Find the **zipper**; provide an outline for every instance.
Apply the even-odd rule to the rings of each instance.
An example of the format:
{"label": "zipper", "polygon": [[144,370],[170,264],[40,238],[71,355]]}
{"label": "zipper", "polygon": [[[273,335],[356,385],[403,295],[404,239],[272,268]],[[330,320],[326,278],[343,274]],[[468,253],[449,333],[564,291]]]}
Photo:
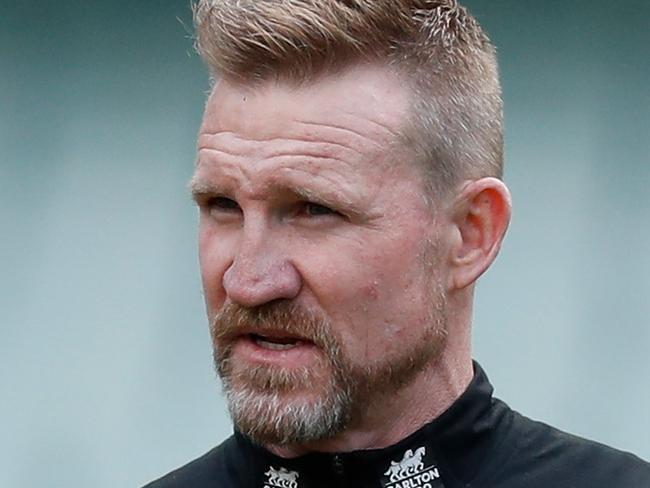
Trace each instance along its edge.
{"label": "zipper", "polygon": [[339,455],[333,455],[332,460],[332,470],[337,480],[339,481],[338,486],[345,487],[345,472],[343,462]]}

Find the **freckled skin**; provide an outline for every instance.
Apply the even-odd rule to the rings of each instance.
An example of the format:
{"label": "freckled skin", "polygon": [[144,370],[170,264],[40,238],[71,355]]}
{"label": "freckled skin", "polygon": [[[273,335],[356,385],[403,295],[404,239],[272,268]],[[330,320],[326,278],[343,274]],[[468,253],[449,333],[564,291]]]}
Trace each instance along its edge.
{"label": "freckled skin", "polygon": [[[192,184],[201,210],[199,237],[200,262],[207,309],[210,318],[229,301],[250,308],[278,299],[293,300],[307,309],[319,310],[329,318],[346,356],[359,364],[376,364],[419,341],[430,317],[433,272],[441,283],[448,282],[447,267],[423,264],[423,257],[431,254],[431,243],[439,241],[442,224],[423,200],[423,177],[406,149],[395,145],[396,135],[408,112],[408,94],[402,81],[386,68],[366,66],[301,87],[269,82],[249,87],[222,80],[210,96],[198,140],[198,161]],[[310,213],[309,201],[328,207],[331,213]],[[233,203],[234,209],[211,205],[215,195]],[[419,387],[426,388],[430,377],[421,378]]]}

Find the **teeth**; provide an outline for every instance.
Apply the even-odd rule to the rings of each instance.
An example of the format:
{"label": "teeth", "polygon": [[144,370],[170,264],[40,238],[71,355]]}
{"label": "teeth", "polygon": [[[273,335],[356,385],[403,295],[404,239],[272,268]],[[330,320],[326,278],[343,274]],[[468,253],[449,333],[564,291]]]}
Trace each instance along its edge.
{"label": "teeth", "polygon": [[256,343],[260,346],[267,349],[276,350],[287,350],[292,348],[296,346],[296,343],[279,343],[267,341],[263,339],[256,339]]}

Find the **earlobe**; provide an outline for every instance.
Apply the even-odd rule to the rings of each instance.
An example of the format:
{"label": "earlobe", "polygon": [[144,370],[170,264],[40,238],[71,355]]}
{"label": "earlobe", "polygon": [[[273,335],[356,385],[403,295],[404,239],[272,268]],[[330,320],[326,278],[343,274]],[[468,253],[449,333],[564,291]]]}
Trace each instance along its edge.
{"label": "earlobe", "polygon": [[453,212],[453,217],[455,229],[455,237],[451,252],[451,260],[452,286],[456,289],[462,289],[473,283],[483,274],[496,258],[509,223],[511,212],[511,200],[509,190],[501,180],[489,177],[466,183],[460,191],[455,201]]}

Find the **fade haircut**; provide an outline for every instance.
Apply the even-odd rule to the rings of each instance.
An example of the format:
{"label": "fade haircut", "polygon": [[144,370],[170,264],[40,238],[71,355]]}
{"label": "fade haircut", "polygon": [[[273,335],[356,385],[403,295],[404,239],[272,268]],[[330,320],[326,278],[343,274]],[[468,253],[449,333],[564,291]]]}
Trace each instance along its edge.
{"label": "fade haircut", "polygon": [[429,189],[434,194],[445,193],[463,180],[487,176],[502,177],[503,159],[502,103],[495,49],[475,18],[455,0],[199,0],[194,9],[198,50],[215,79],[222,78],[251,83],[271,79],[300,83],[312,81],[319,76],[343,70],[355,63],[381,62],[401,75],[411,90],[412,116],[401,132],[406,143],[413,151],[414,158],[423,164]]}

